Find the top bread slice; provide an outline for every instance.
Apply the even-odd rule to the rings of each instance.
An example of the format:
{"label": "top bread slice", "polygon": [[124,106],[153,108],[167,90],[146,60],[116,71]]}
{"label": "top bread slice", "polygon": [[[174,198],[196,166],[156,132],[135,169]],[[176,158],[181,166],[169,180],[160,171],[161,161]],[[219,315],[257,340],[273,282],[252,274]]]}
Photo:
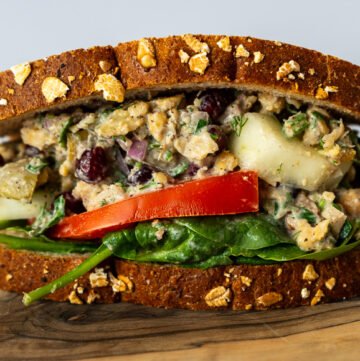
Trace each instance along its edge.
{"label": "top bread slice", "polygon": [[[114,47],[109,46],[75,50],[32,62],[16,69],[0,72],[0,134],[4,134],[18,127],[23,119],[37,112],[81,104],[91,99],[111,99],[102,91],[95,91],[95,84],[101,74],[107,73],[116,77],[124,87],[124,95],[127,99],[136,95],[171,89],[200,89],[210,87],[230,87],[254,91],[267,91],[275,94],[292,97],[333,109],[355,120],[360,121],[360,67],[343,60],[311,50],[274,41],[263,40],[247,37],[212,35],[188,35],[144,39],[119,44]],[[55,94],[55,99],[51,101],[44,96],[43,82],[50,77],[59,79],[66,89],[57,93],[56,84],[54,89],[47,89]],[[282,65],[285,72],[278,73]]]}

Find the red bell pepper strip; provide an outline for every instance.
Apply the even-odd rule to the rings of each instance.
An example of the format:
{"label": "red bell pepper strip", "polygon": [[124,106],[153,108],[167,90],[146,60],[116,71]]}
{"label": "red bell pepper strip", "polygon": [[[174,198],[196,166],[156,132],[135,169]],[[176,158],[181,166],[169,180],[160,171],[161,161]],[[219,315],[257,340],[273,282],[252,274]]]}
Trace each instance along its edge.
{"label": "red bell pepper strip", "polygon": [[100,238],[109,232],[125,228],[134,223],[155,219],[197,216],[227,215],[258,211],[259,204],[258,185],[258,178],[256,173],[252,171],[239,171],[221,176],[217,176],[186,182],[160,190],[139,195],[84,213],[64,218],[61,222],[50,230],[50,236],[56,238],[81,239],[89,239]]}

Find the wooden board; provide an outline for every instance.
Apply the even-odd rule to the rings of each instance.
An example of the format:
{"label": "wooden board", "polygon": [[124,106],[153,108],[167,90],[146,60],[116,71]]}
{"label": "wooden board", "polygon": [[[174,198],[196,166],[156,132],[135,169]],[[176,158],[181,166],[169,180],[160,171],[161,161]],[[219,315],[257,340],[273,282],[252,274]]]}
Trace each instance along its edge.
{"label": "wooden board", "polygon": [[105,361],[126,360],[201,360],[288,360],[342,360],[351,361],[360,359],[360,299],[325,305],[284,310],[243,313],[229,311],[221,312],[194,312],[179,310],[163,310],[128,304],[108,305],[89,305],[81,306],[48,302],[41,302],[27,308],[22,305],[20,296],[0,291],[0,361],[34,360],[38,361],[59,360]]}

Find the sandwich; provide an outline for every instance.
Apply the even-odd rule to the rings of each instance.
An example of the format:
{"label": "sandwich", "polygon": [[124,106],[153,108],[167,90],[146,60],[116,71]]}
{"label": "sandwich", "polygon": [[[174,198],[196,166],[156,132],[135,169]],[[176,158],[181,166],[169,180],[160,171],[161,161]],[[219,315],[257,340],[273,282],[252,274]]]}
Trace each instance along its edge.
{"label": "sandwich", "polygon": [[76,50],[29,63],[19,64],[0,74],[0,224],[0,289],[24,294],[22,302],[26,305],[43,298],[77,304],[128,302],[164,308],[253,310],[313,305],[360,296],[360,148],[355,128],[360,119],[360,69],[357,65],[314,51],[278,42],[245,37],[189,35],[162,38],[147,38],[117,45]]}

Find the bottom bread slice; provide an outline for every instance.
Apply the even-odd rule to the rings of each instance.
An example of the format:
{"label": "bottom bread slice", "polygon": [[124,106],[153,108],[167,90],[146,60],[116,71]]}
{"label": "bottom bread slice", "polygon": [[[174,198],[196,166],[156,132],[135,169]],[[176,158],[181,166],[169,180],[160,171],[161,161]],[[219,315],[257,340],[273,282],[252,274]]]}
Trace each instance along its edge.
{"label": "bottom bread slice", "polygon": [[[54,301],[69,301],[76,304],[93,303],[112,303],[126,301],[155,307],[180,308],[195,310],[226,308],[237,310],[243,310],[293,307],[303,305],[313,305],[360,296],[360,248],[326,261],[294,261],[270,265],[236,265],[216,267],[205,270],[169,265],[130,262],[113,258],[104,263],[66,287],[47,297]],[[66,273],[81,263],[87,257],[83,255],[58,255],[34,252],[13,250],[0,246],[0,289],[19,293],[28,292],[49,282]]]}

